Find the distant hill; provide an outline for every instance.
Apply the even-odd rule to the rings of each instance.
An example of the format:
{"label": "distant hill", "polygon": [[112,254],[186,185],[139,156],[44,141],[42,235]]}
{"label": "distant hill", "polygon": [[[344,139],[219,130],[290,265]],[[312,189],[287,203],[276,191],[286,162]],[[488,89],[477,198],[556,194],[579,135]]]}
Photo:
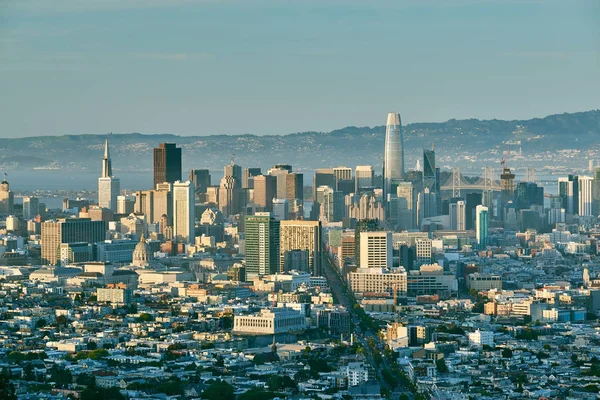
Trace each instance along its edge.
{"label": "distant hill", "polygon": [[[150,135],[137,133],[110,135],[111,153],[115,175],[122,171],[152,171],[152,149],[160,142],[174,142],[183,149],[184,169],[199,168],[222,170],[222,166],[230,162],[233,153],[237,164],[244,166],[258,166],[265,169],[274,164],[285,162],[293,165],[296,170],[309,172],[317,168],[344,165],[353,167],[357,165],[373,165],[377,171],[381,170],[385,131],[385,126],[367,127],[352,126],[328,132],[307,132],[268,136],[244,135],[182,136],[167,134]],[[410,170],[421,156],[421,149],[435,145],[438,164],[444,167],[459,165],[465,168],[479,168],[484,165],[498,164],[510,142],[516,163],[537,162],[538,168],[550,166],[543,164],[545,156],[540,159],[539,154],[552,154],[559,150],[572,149],[575,155],[584,154],[581,161],[572,156],[565,158],[565,163],[584,162],[585,158],[595,157],[600,145],[600,110],[561,114],[521,121],[487,120],[451,120],[441,123],[415,123],[404,126],[406,168]],[[105,135],[81,134],[75,135],[30,137],[14,139],[1,139],[0,144],[0,170],[45,168],[75,171],[99,171]]]}

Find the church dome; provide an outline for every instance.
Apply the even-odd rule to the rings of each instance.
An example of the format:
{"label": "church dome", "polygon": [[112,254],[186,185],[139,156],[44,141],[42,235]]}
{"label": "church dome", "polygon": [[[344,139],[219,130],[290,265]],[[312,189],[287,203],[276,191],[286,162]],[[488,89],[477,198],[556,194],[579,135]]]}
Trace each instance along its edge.
{"label": "church dome", "polygon": [[136,246],[133,253],[132,261],[132,265],[140,267],[144,267],[149,264],[151,251],[149,245],[145,241],[144,235],[142,235],[140,241]]}

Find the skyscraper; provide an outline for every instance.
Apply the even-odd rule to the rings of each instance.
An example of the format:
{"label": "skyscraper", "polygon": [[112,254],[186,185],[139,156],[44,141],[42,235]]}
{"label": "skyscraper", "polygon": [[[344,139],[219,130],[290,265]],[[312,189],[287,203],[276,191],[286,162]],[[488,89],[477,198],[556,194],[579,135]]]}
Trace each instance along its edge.
{"label": "skyscraper", "polygon": [[355,171],[355,193],[358,194],[361,188],[367,188],[371,189],[373,186],[374,175],[374,171],[372,166],[356,166]]}
{"label": "skyscraper", "polygon": [[596,216],[600,216],[600,167],[596,167],[594,170],[594,175],[592,183],[592,215]]}
{"label": "skyscraper", "polygon": [[175,143],[161,143],[158,148],[154,148],[154,188],[158,184],[164,182],[174,183],[176,181],[181,181],[182,177],[182,152],[181,148],[177,148]]}
{"label": "skyscraper", "polygon": [[13,213],[14,203],[14,193],[10,189],[9,183],[6,179],[6,173],[5,178],[0,184],[0,214],[8,215]]}
{"label": "skyscraper", "polygon": [[115,212],[117,211],[117,198],[120,193],[120,180],[112,175],[112,168],[109,150],[108,138],[105,142],[104,155],[102,161],[102,174],[98,181],[98,204],[100,207],[110,209]]}
{"label": "skyscraper", "polygon": [[483,249],[487,246],[488,242],[488,229],[489,223],[488,219],[489,217],[488,212],[488,208],[479,204],[476,208],[476,237],[479,249]]}
{"label": "skyscraper", "polygon": [[241,166],[237,165],[232,161],[232,163],[224,167],[224,176],[221,180],[218,198],[220,211],[226,216],[234,215],[239,213],[242,205],[240,200],[241,180],[242,177]]}
{"label": "skyscraper", "polygon": [[412,182],[400,182],[397,188],[397,198],[398,214],[396,225],[399,230],[404,230],[413,229],[415,226],[415,209],[414,188]]}
{"label": "skyscraper", "polygon": [[277,177],[270,175],[262,175],[254,177],[254,203],[265,211],[272,211],[273,207],[273,200],[277,195]]}
{"label": "skyscraper", "polygon": [[275,220],[270,213],[264,213],[260,212],[255,215],[247,215],[245,218],[245,236],[246,268],[247,280],[250,281],[255,277],[268,274],[273,274],[279,271],[280,267],[280,222]]}
{"label": "skyscraper", "polygon": [[94,243],[104,241],[107,228],[106,221],[93,221],[88,218],[73,218],[71,219],[61,219],[54,221],[47,221],[41,224],[41,258],[42,264],[47,264],[56,265],[59,260],[60,250],[60,245],[66,243]]}
{"label": "skyscraper", "polygon": [[254,177],[258,176],[262,174],[260,168],[245,168],[243,172],[242,183],[242,189],[253,189],[254,185],[253,181]]}
{"label": "skyscraper", "polygon": [[436,192],[436,171],[435,150],[427,150],[423,149],[423,186],[430,189],[430,192]]}
{"label": "skyscraper", "polygon": [[[335,189],[336,184],[335,179],[332,168],[323,168],[321,169],[317,169],[313,178],[313,201],[316,201],[317,194],[317,188],[321,186],[328,186]],[[313,209],[315,206],[313,204]]]}
{"label": "skyscraper", "polygon": [[392,232],[378,231],[380,232],[360,232],[360,268],[382,268],[389,269],[393,267]]}
{"label": "skyscraper", "polygon": [[453,199],[449,205],[450,229],[456,231],[462,231],[466,230],[466,208],[465,201],[461,199]]}
{"label": "skyscraper", "polygon": [[292,172],[292,166],[285,164],[279,164],[274,166],[268,170],[268,174],[276,177],[277,181],[276,186],[277,184],[277,192],[276,194],[277,198],[286,198],[287,188],[287,175]]}
{"label": "skyscraper", "polygon": [[196,170],[190,170],[189,179],[194,185],[195,191],[195,195],[197,196],[201,194],[206,193],[207,188],[211,185],[211,177],[209,169],[198,169]]}
{"label": "skyscraper", "polygon": [[189,181],[184,182],[176,181],[173,185],[173,236],[178,243],[183,243],[188,244],[194,242],[195,234],[195,211],[194,188],[193,184]]}
{"label": "skyscraper", "polygon": [[592,202],[593,204],[592,190],[593,178],[588,176],[579,176],[578,181],[578,188],[579,194],[578,199],[579,205],[578,203],[579,216],[592,216]]}
{"label": "skyscraper", "polygon": [[23,198],[23,219],[27,221],[32,219],[36,217],[39,213],[39,199],[36,197],[31,196]]}
{"label": "skyscraper", "polygon": [[320,186],[317,190],[316,204],[318,203],[320,209],[319,214],[320,218],[324,219],[329,222],[338,222],[343,219],[345,210],[345,201],[343,192],[333,190],[330,186]]}
{"label": "skyscraper", "polygon": [[575,215],[579,215],[579,177],[576,175],[568,175],[567,179],[562,177],[558,179],[559,193],[560,199],[561,197],[562,206],[565,210],[567,214]]}
{"label": "skyscraper", "polygon": [[401,126],[401,119],[399,113],[389,113],[387,118],[385,142],[383,166],[383,173],[384,181],[383,190],[384,202],[391,193],[392,182],[403,179],[404,173],[404,160],[403,137]]}
{"label": "skyscraper", "polygon": [[318,221],[288,221],[280,221],[280,270],[283,271],[286,252],[298,250],[307,250],[309,258],[308,263],[309,269],[313,276],[319,276],[322,274],[321,261],[321,223]]}

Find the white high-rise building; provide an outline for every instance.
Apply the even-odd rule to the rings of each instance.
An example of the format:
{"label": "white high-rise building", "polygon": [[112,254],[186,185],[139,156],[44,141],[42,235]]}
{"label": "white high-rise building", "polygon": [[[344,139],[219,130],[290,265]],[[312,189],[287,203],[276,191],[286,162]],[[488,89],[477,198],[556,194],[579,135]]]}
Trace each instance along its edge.
{"label": "white high-rise building", "polygon": [[593,215],[592,210],[592,188],[593,178],[588,176],[579,176],[578,179],[578,196],[579,206],[578,208],[580,216],[589,216]]}
{"label": "white high-rise building", "polygon": [[373,187],[374,171],[372,166],[356,166],[355,171],[355,192],[358,193],[361,188],[369,188]]}
{"label": "white high-rise building", "polygon": [[391,185],[394,180],[402,180],[404,173],[404,160],[403,137],[401,126],[401,119],[399,114],[393,112],[388,114],[386,126],[386,130],[384,154],[383,168],[384,182],[383,188],[384,200],[391,194]]}
{"label": "white high-rise building", "polygon": [[102,174],[98,181],[98,204],[100,207],[110,209],[117,213],[117,198],[120,193],[120,180],[112,175],[112,169],[110,156],[109,154],[108,139],[106,139],[105,144],[104,155],[102,161]]}
{"label": "white high-rise building", "polygon": [[280,221],[289,219],[288,218],[289,212],[289,204],[287,199],[273,199],[272,207],[273,209],[273,215],[275,219]]}
{"label": "white high-rise building", "polygon": [[194,232],[195,226],[195,211],[194,186],[192,182],[188,181],[182,182],[177,180],[173,185],[173,236],[178,243],[193,243],[195,236]]}
{"label": "white high-rise building", "polygon": [[456,231],[464,231],[466,228],[466,206],[465,201],[461,200],[457,201],[449,204],[450,229]]}
{"label": "white high-rise building", "polygon": [[389,269],[393,267],[392,232],[360,232],[360,264],[361,268],[384,268]]}

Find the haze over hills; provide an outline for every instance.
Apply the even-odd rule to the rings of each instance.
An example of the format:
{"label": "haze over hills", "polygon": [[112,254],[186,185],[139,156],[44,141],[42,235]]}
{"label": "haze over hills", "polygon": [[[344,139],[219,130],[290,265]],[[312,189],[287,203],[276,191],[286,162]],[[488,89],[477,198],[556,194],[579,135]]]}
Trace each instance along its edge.
{"label": "haze over hills", "polygon": [[[441,123],[415,123],[404,126],[406,169],[413,169],[418,159],[422,157],[421,149],[435,145],[439,165],[444,169],[457,165],[466,170],[475,170],[489,164],[496,167],[510,143],[512,164],[516,167],[528,166],[544,169],[565,166],[572,168],[585,168],[588,159],[595,160],[600,149],[600,110],[560,114],[527,120],[451,120]],[[307,132],[279,135],[262,136],[249,134],[241,135],[183,136],[169,134],[114,134],[109,137],[115,175],[128,171],[152,171],[152,149],[160,142],[174,142],[183,149],[183,169],[204,168],[220,171],[222,166],[231,162],[231,156],[235,153],[235,162],[243,166],[258,166],[265,169],[274,164],[284,162],[292,164],[296,170],[309,172],[317,168],[337,166],[373,165],[377,171],[381,171],[385,131],[385,125],[371,127],[348,127],[328,132]],[[105,134],[81,134],[74,135],[31,137],[2,140],[0,146],[0,168],[5,171],[17,169],[55,169],[65,171],[99,172]]]}

